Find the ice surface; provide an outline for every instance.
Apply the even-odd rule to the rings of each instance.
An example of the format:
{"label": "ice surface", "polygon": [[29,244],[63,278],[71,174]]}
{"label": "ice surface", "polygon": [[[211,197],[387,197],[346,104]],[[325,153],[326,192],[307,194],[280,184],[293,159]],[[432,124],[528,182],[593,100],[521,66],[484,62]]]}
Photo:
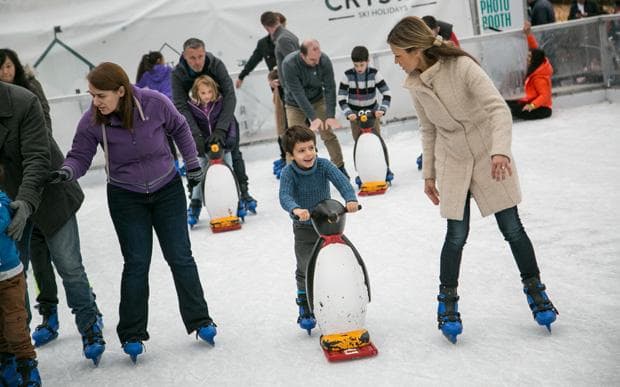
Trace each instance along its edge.
{"label": "ice surface", "polygon": [[[187,335],[181,321],[171,274],[155,243],[150,279],[151,288],[149,330],[151,338],[135,366],[122,351],[116,335],[122,258],[107,208],[103,170],[90,171],[81,181],[87,198],[78,214],[85,267],[105,317],[107,349],[98,368],[83,358],[81,341],[61,293],[59,339],[38,350],[41,374],[45,386],[210,386],[459,385],[617,385],[620,372],[620,155],[619,104],[604,103],[554,111],[552,118],[537,122],[519,122],[514,125],[513,150],[519,171],[524,199],[518,210],[535,248],[544,283],[560,314],[551,334],[533,320],[520,284],[517,268],[492,216],[481,219],[476,206],[472,205],[471,233],[463,255],[459,292],[464,330],[456,345],[450,344],[436,328],[436,300],[440,252],[446,223],[423,193],[423,183],[414,163],[421,148],[417,129],[386,136],[395,178],[393,187],[383,196],[360,198],[364,210],[348,217],[346,233],[364,257],[370,277],[373,299],[368,306],[367,328],[380,353],[374,358],[338,364],[328,364],[320,348],[317,330],[310,338],[296,323],[293,241],[291,222],[278,203],[278,182],[271,173],[272,162],[277,156],[277,145],[262,147],[268,151],[247,161],[251,192],[259,203],[257,216],[248,216],[242,230],[213,235],[204,220],[190,232],[194,252],[212,316],[219,326],[214,348]],[[348,169],[353,174],[351,141],[343,141]],[[343,139],[350,134],[344,130],[338,134]]]}

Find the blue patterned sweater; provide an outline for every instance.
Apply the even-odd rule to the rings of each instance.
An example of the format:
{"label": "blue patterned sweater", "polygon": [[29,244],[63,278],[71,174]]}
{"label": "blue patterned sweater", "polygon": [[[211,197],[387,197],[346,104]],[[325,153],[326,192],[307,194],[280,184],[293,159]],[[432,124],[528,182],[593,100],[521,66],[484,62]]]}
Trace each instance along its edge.
{"label": "blue patterned sweater", "polygon": [[[329,160],[322,158],[317,158],[313,166],[307,170],[301,169],[294,161],[283,169],[281,175],[280,182],[279,199],[282,207],[294,220],[292,211],[296,208],[306,209],[312,212],[319,202],[331,198],[330,191],[330,182],[335,186],[346,202],[357,201],[357,197],[353,188],[346,176]],[[308,224],[312,223],[309,221],[302,222],[294,219],[295,223]]]}
{"label": "blue patterned sweater", "polygon": [[19,254],[16,246],[16,242],[6,234],[6,230],[12,220],[11,211],[9,207],[11,200],[4,192],[0,191],[0,282],[9,279],[22,272],[23,267],[19,258]]}

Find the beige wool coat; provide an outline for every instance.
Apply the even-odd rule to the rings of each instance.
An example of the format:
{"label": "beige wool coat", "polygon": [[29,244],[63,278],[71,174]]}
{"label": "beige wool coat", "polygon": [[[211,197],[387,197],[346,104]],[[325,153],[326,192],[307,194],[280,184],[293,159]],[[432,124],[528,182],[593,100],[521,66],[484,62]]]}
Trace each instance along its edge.
{"label": "beige wool coat", "polygon": [[[422,73],[416,71],[407,76],[404,86],[410,91],[420,124],[423,150],[423,178],[435,178],[440,196],[440,212],[442,217],[455,220],[462,220],[467,192],[471,192],[483,217],[517,205],[522,200],[515,162],[511,152],[512,116],[505,102],[483,69],[469,57],[461,56],[456,58],[442,59]],[[491,157],[496,154],[508,156],[513,175],[500,182],[493,180],[491,172]]]}

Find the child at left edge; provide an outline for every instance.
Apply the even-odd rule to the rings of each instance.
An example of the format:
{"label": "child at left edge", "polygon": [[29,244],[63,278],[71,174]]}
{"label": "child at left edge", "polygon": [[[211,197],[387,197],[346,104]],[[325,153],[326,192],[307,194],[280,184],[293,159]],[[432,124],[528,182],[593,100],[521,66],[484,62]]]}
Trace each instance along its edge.
{"label": "child at left edge", "polygon": [[299,307],[299,316],[297,322],[301,328],[310,332],[316,325],[316,319],[310,312],[307,301],[306,288],[306,271],[315,243],[320,238],[310,222],[310,216],[317,204],[324,200],[331,198],[330,191],[330,182],[334,185],[346,202],[346,208],[348,212],[356,212],[358,208],[357,198],[354,190],[347,177],[329,160],[317,157],[316,136],[314,132],[305,126],[295,125],[287,129],[282,136],[283,148],[293,161],[282,170],[280,180],[279,200],[282,207],[293,220],[294,248],[296,259],[296,269],[295,274],[297,286],[297,295],[296,302]]}
{"label": "child at left edge", "polygon": [[[0,189],[0,386],[41,386],[41,380],[38,369],[38,364],[34,347],[30,339],[30,335],[27,323],[26,296],[26,281],[24,273],[24,268],[20,260],[16,242],[5,233],[12,219],[12,211],[9,206],[11,201],[7,194]],[[0,164],[0,187],[4,176],[4,168]]]}

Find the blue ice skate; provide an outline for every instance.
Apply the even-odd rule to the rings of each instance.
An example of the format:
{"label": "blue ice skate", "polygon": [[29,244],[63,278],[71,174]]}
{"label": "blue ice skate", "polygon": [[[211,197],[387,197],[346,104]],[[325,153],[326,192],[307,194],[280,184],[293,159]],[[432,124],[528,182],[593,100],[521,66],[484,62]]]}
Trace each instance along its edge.
{"label": "blue ice skate", "polygon": [[391,184],[392,180],[394,179],[394,175],[392,171],[388,168],[386,175],[386,182],[390,184]]}
{"label": "blue ice skate", "polygon": [[20,376],[20,384],[17,386],[24,387],[41,387],[41,380],[40,375],[38,369],[38,362],[33,359],[22,359],[17,361],[17,371]]}
{"label": "blue ice skate", "polygon": [[286,166],[286,160],[282,159],[278,159],[274,161],[273,164],[272,170],[274,175],[279,179],[281,174],[282,169]]}
{"label": "blue ice skate", "polygon": [[454,344],[456,344],[457,336],[462,333],[462,323],[458,309],[458,304],[459,296],[457,295],[456,288],[449,288],[442,285],[440,288],[440,293],[437,298],[438,300],[438,312],[437,310],[438,327],[447,339]]}
{"label": "blue ice skate", "polygon": [[35,347],[39,347],[44,345],[55,339],[58,335],[59,323],[56,305],[41,305],[41,304],[34,307],[37,308],[43,317],[42,323],[36,327],[34,332],[32,333],[32,337]]}
{"label": "blue ice skate", "polygon": [[551,332],[551,323],[553,323],[559,313],[549,299],[545,291],[546,289],[545,285],[541,283],[537,277],[533,277],[523,281],[524,286],[523,290],[527,297],[528,304],[533,314],[533,316],[539,325],[544,326]]}
{"label": "blue ice skate", "polygon": [[421,170],[423,165],[423,156],[421,153],[416,160],[416,162],[418,170]]}
{"label": "blue ice skate", "polygon": [[17,370],[16,360],[14,355],[9,353],[0,353],[0,385],[10,387],[16,387],[20,386],[21,382],[21,377]]}
{"label": "blue ice skate", "polygon": [[102,355],[105,350],[105,342],[103,338],[101,326],[97,320],[91,327],[87,329],[85,333],[82,334],[83,347],[83,351],[84,355],[87,359],[92,360],[96,367],[98,365]]}
{"label": "blue ice skate", "polygon": [[212,322],[207,325],[200,328],[196,331],[196,336],[205,341],[213,346],[215,345],[214,340],[214,338],[217,334],[216,324]]}
{"label": "blue ice skate", "polygon": [[190,205],[187,211],[187,219],[188,225],[192,228],[198,223],[201,211],[202,204],[199,200],[195,199],[191,199]]}
{"label": "blue ice skate", "polygon": [[299,314],[297,322],[301,328],[307,331],[308,335],[311,335],[311,331],[316,325],[316,320],[313,314],[310,313],[307,300],[306,291],[298,290],[297,295],[296,302],[299,307]]}
{"label": "blue ice skate", "polygon": [[122,344],[122,347],[124,352],[130,356],[131,360],[134,364],[137,362],[137,357],[144,352],[144,346],[142,341],[137,339],[131,339]]}
{"label": "blue ice skate", "polygon": [[245,210],[251,212],[252,214],[256,214],[257,212],[257,201],[247,192],[241,195],[241,201]]}

